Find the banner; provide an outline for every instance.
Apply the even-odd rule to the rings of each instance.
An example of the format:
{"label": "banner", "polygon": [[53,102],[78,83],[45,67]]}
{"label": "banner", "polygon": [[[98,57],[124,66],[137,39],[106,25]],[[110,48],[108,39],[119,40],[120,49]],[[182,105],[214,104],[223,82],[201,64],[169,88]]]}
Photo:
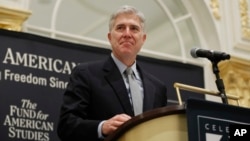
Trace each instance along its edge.
{"label": "banner", "polygon": [[[250,109],[219,103],[208,101],[193,99],[189,99],[187,102],[187,111],[186,109],[188,128],[188,139],[191,141],[231,141],[232,137],[234,136],[230,136],[230,126],[233,125],[244,125],[250,127]],[[241,133],[239,131],[239,136],[236,140],[241,140],[243,141]],[[236,136],[238,135],[236,131]]]}
{"label": "banner", "polygon": [[[69,76],[73,68],[78,64],[82,62],[97,60],[106,58],[110,54],[110,50],[96,47],[71,43],[25,33],[4,30],[0,30],[0,90],[1,88],[0,97],[0,133],[0,141],[22,141],[26,140],[39,141],[59,141],[56,130],[60,107],[62,103],[62,98],[64,91],[67,86]],[[191,65],[168,61],[159,60],[140,56],[137,61],[146,69],[154,75],[158,77],[165,82],[168,88],[169,100],[169,104],[176,104],[176,94],[173,85],[174,82],[178,82],[203,87],[203,68]],[[195,95],[190,93],[186,96],[194,96],[204,99],[204,96],[200,95]]]}

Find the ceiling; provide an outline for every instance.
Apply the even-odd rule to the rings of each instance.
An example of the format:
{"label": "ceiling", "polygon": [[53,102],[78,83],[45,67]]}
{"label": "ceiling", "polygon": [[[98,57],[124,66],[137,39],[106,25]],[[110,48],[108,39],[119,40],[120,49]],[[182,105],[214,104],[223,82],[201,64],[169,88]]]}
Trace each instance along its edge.
{"label": "ceiling", "polygon": [[193,24],[192,18],[184,4],[179,0],[124,0],[106,0],[104,1],[96,0],[30,0],[29,8],[32,12],[32,14],[25,24],[25,30],[32,33],[68,41],[92,45],[102,47],[109,47],[109,44],[107,40],[108,25],[109,15],[121,5],[131,5],[136,7],[145,14],[146,20],[147,40],[143,48],[143,52],[158,56],[167,56],[190,57],[189,52],[190,49],[195,46],[199,46],[199,42],[196,31]]}

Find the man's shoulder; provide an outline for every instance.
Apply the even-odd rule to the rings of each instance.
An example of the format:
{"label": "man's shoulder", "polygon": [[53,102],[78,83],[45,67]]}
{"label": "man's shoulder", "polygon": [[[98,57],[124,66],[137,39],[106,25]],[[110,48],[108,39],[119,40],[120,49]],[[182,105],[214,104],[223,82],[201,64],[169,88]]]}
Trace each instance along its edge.
{"label": "man's shoulder", "polygon": [[104,62],[104,59],[100,60],[90,61],[79,63],[76,67],[81,68],[92,67],[96,67],[101,65],[99,64],[104,64],[105,60]]}
{"label": "man's shoulder", "polygon": [[111,60],[108,56],[107,58],[99,59],[100,60],[89,61],[81,63],[79,63],[76,67],[75,65],[75,70],[87,70],[91,71],[98,70],[102,70],[105,66],[106,64],[110,64]]}

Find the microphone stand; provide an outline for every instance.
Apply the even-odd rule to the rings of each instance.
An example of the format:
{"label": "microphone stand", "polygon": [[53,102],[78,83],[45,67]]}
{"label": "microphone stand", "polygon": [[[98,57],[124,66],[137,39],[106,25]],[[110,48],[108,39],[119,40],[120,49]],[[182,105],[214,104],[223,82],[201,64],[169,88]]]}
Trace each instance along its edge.
{"label": "microphone stand", "polygon": [[217,65],[219,61],[218,62],[215,58],[214,60],[210,59],[212,63],[213,73],[214,73],[216,77],[216,82],[215,80],[218,89],[220,93],[219,93],[222,99],[222,101],[224,104],[228,104],[228,100],[225,92],[225,89],[223,81],[220,77],[219,73],[219,69]]}

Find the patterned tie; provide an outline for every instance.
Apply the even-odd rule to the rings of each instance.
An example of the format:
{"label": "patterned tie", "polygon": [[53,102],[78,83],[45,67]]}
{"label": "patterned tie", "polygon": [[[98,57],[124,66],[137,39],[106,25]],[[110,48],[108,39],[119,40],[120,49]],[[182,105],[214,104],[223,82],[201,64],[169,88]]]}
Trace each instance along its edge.
{"label": "patterned tie", "polygon": [[128,68],[127,67],[126,72],[128,78],[130,91],[132,98],[132,102],[134,110],[134,114],[137,115],[142,113],[142,106],[143,108],[142,104],[143,106],[142,102],[143,104],[142,100],[142,96],[140,92],[140,87],[138,83],[137,83],[134,75],[133,72],[132,68]]}

